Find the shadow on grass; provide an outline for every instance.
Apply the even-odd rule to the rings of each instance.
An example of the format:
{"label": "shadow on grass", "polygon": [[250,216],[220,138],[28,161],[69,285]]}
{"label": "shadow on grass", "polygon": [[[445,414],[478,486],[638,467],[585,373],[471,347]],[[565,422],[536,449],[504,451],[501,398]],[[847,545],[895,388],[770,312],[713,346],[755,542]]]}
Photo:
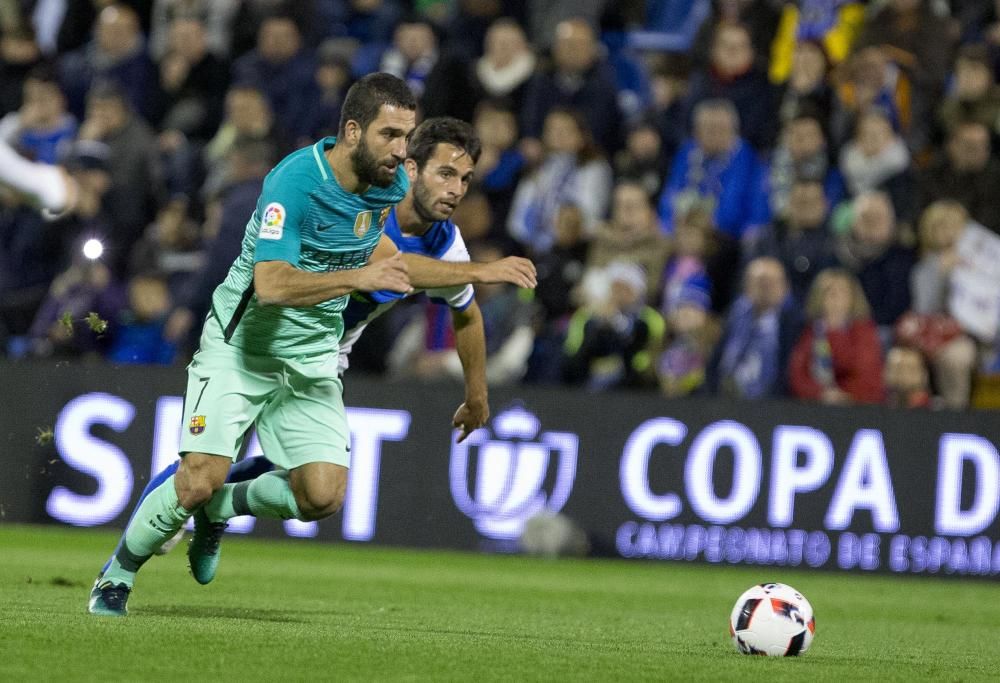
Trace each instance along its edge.
{"label": "shadow on grass", "polygon": [[306,623],[308,620],[297,617],[288,612],[264,609],[231,608],[215,606],[204,606],[194,605],[180,606],[150,605],[135,609],[135,615],[148,616],[175,617],[199,619],[225,619],[282,623]]}

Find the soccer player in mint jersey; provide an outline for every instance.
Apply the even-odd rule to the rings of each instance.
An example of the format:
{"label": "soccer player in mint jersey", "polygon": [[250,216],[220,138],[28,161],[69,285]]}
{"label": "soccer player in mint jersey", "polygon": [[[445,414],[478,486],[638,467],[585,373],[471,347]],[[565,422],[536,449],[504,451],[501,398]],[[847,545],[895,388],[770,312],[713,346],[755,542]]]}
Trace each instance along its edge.
{"label": "soccer player in mint jersey", "polygon": [[[361,78],[345,96],[338,134],[292,153],[267,175],[256,209],[247,225],[241,252],[225,280],[215,291],[198,350],[189,366],[178,471],[145,498],[129,524],[118,552],[91,592],[89,612],[122,617],[137,571],[165,541],[175,535],[188,518],[210,501],[215,507],[263,517],[319,520],[339,510],[346,487],[349,437],[338,370],[338,342],[343,330],[343,311],[352,290],[410,292],[408,270],[392,241],[381,230],[392,207],[404,198],[410,184],[403,165],[407,139],[415,126],[415,98],[401,79],[380,72]],[[282,469],[259,476],[237,492],[224,482],[250,425],[254,425],[271,462]],[[195,536],[193,557],[215,558],[209,551],[218,541],[219,526],[206,521]]]}
{"label": "soccer player in mint jersey", "polygon": [[[466,375],[465,400],[456,413],[453,422],[461,431],[460,440],[486,422],[488,411],[483,363],[485,351],[481,317],[472,297],[470,282],[508,282],[523,287],[535,287],[534,265],[525,259],[510,257],[490,263],[470,264],[459,229],[448,219],[466,192],[480,148],[475,132],[469,125],[455,119],[442,118],[424,121],[411,138],[405,167],[412,184],[405,198],[387,217],[385,231],[403,253],[414,285],[427,289],[430,296],[451,306],[458,348]],[[340,371],[346,369],[348,352],[368,323],[387,309],[402,296],[399,292],[382,291],[364,295],[353,295],[344,312],[345,332],[341,342]],[[228,482],[245,482],[271,470],[272,464],[264,458],[249,458],[231,468]],[[218,556],[218,534],[213,532],[212,562],[203,562],[194,554],[205,549],[194,542],[191,547],[192,572],[200,583],[211,581]],[[204,524],[215,525],[212,530],[221,531],[219,522],[225,522],[210,504],[205,515],[196,515],[196,538]],[[156,476],[147,486],[139,502],[162,485],[178,469],[176,462]]]}

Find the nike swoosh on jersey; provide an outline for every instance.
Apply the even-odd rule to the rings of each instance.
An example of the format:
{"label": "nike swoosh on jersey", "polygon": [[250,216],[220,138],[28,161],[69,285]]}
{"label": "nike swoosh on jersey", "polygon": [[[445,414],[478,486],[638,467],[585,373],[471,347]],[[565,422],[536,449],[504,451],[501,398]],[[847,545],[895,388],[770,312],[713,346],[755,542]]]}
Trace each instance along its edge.
{"label": "nike swoosh on jersey", "polygon": [[322,232],[334,227],[334,224],[327,224],[325,225],[318,225],[316,229],[317,232]]}

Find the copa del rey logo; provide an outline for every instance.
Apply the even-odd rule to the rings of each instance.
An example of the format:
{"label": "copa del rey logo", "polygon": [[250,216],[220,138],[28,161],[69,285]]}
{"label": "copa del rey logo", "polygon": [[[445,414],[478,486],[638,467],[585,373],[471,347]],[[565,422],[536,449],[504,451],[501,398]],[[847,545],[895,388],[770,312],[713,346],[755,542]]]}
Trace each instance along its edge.
{"label": "copa del rey logo", "polygon": [[450,466],[450,485],[453,498],[459,509],[474,521],[475,528],[484,536],[498,540],[512,540],[519,537],[527,520],[542,511],[558,512],[566,503],[572,490],[576,474],[579,444],[577,435],[567,432],[541,431],[540,419],[521,406],[514,406],[497,415],[489,427],[478,430],[462,443],[452,444]]}

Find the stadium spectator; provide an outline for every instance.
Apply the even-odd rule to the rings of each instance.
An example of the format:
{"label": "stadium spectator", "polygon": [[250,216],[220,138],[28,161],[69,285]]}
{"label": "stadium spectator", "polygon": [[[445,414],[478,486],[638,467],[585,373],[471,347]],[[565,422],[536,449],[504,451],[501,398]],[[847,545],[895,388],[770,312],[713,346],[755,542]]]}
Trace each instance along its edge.
{"label": "stadium spectator", "polygon": [[819,273],[810,290],[805,310],[809,320],[791,355],[789,367],[789,380],[793,395],[798,398],[830,404],[879,403],[884,399],[882,348],[875,322],[871,318],[868,302],[858,280],[848,271],[834,268]]}
{"label": "stadium spectator", "polygon": [[[87,259],[78,248],[72,264],[54,279],[45,300],[37,312],[29,333],[32,355],[40,357],[75,357],[95,355],[108,347],[110,335],[100,331],[99,321],[115,321],[125,304],[125,295],[109,268],[102,261]],[[93,312],[97,317],[88,323],[88,316]]]}
{"label": "stadium spectator", "polygon": [[0,112],[6,113],[18,109],[21,105],[21,96],[23,83],[28,73],[40,62],[42,55],[31,26],[16,4],[7,4],[5,8],[5,20],[0,22],[0,98]]}
{"label": "stadium spectator", "polygon": [[692,50],[695,66],[705,67],[711,59],[712,42],[718,27],[723,24],[738,24],[746,26],[749,30],[753,51],[761,62],[760,66],[766,69],[771,46],[775,38],[780,16],[776,3],[765,0],[712,0],[711,12],[707,19],[702,23],[694,42]]}
{"label": "stadium spectator", "polygon": [[287,146],[283,136],[274,123],[274,113],[262,91],[251,85],[233,85],[226,94],[224,119],[215,135],[204,149],[204,161],[206,168],[206,179],[202,189],[202,194],[210,198],[222,190],[227,181],[229,153],[240,139],[270,141],[281,153]]}
{"label": "stadium spectator", "polygon": [[776,96],[779,119],[783,125],[800,116],[807,113],[817,117],[825,134],[831,129],[833,117],[839,106],[835,91],[830,82],[830,61],[822,45],[814,41],[802,41],[795,46],[790,75],[783,83]]}
{"label": "stadium spectator", "polygon": [[850,231],[835,241],[834,250],[839,264],[859,279],[863,292],[869,303],[871,316],[881,328],[885,339],[889,329],[910,306],[909,276],[915,260],[911,250],[898,244],[899,232],[890,197],[885,192],[870,192],[858,196],[853,202],[853,218]]}
{"label": "stadium spectator", "polygon": [[582,113],[594,138],[605,153],[612,154],[619,148],[621,139],[621,116],[618,106],[616,83],[610,67],[600,55],[598,41],[592,25],[583,19],[575,18],[560,22],[556,28],[555,41],[553,45],[551,66],[537,70],[528,85],[522,112],[522,134],[535,142],[541,134],[549,113],[556,107],[569,107]]}
{"label": "stadium spectator", "polygon": [[485,97],[494,98],[508,98],[516,112],[521,110],[528,82],[534,73],[537,65],[537,59],[528,43],[523,29],[515,20],[503,18],[492,23],[486,35],[483,55],[475,62],[474,77],[478,87]]}
{"label": "stadium spectator", "polygon": [[265,18],[259,28],[256,48],[235,61],[232,70],[232,82],[236,84],[252,84],[262,90],[268,99],[277,121],[284,132],[294,141],[309,137],[310,112],[319,94],[314,78],[316,64],[312,51],[305,46],[300,28],[291,16],[278,14]]}
{"label": "stadium spectator", "polygon": [[927,0],[891,0],[873,11],[867,17],[858,37],[856,47],[860,49],[873,46],[885,52],[894,61],[906,70],[920,94],[928,103],[936,101],[947,76],[954,42],[954,31],[950,30],[946,20],[936,14]]}
{"label": "stadium spectator", "polygon": [[643,187],[635,181],[619,181],[613,189],[611,220],[598,227],[588,253],[587,266],[591,268],[605,267],[616,261],[628,262],[642,267],[645,278],[645,291],[652,293],[656,292],[671,249],[670,243],[660,228],[658,218],[650,200]]}
{"label": "stadium spectator", "polygon": [[30,159],[55,165],[67,152],[77,132],[77,121],[66,109],[66,99],[60,88],[54,70],[45,66],[37,66],[29,72],[24,82],[22,102],[18,111],[9,113],[0,120],[0,137]]}
{"label": "stadium spectator", "polygon": [[158,164],[156,140],[150,127],[131,110],[123,92],[116,85],[108,84],[95,86],[88,95],[87,115],[80,127],[79,135],[82,140],[96,141],[107,145],[109,152],[108,166],[111,177],[111,185],[106,198],[108,213],[113,225],[112,243],[108,246],[112,254],[109,263],[118,277],[122,276],[131,249],[155,213],[155,203],[158,198],[160,175]]}
{"label": "stadium spectator", "polygon": [[844,66],[844,75],[837,88],[837,99],[840,105],[834,112],[830,136],[835,148],[839,147],[855,132],[859,117],[874,107],[882,110],[889,118],[894,129],[906,139],[910,149],[919,149],[920,145],[914,141],[923,142],[927,127],[921,118],[919,110],[914,110],[912,81],[879,47],[869,47],[855,52]]}
{"label": "stadium spectator", "polygon": [[309,137],[314,139],[337,134],[343,101],[352,82],[350,63],[338,45],[332,41],[325,41],[317,51],[317,65],[314,77],[318,92],[318,99],[311,111],[308,127]]}
{"label": "stadium spectator", "polygon": [[233,23],[241,0],[153,0],[149,41],[149,50],[152,57],[159,63],[169,51],[171,26],[178,19],[197,19],[203,24],[205,31],[205,41],[210,52],[220,59],[226,59],[230,54]]}
{"label": "stadium spectator", "polygon": [[689,84],[688,99],[689,112],[704,100],[727,99],[733,103],[739,115],[740,135],[758,150],[770,149],[774,141],[775,93],[764,72],[755,66],[755,56],[749,29],[743,25],[723,23],[718,26],[713,38],[710,63],[706,68],[693,74]]}
{"label": "stadium spectator", "polygon": [[928,370],[923,356],[919,350],[904,346],[894,346],[887,353],[885,362],[884,381],[886,392],[886,404],[893,408],[922,409],[934,407],[930,390]]}
{"label": "stadium spectator", "polygon": [[620,179],[633,181],[639,184],[647,195],[651,197],[656,196],[662,187],[665,179],[665,172],[668,167],[668,158],[665,154],[659,129],[653,122],[646,120],[638,123],[629,129],[624,148],[617,153],[614,158],[615,176]]}
{"label": "stadium spectator", "polygon": [[787,380],[786,371],[790,354],[802,328],[801,311],[790,295],[784,269],[778,260],[766,256],[750,261],[745,272],[743,294],[735,301],[727,314],[721,338],[709,362],[706,374],[706,387],[711,394],[742,399],[756,399],[783,396],[787,394]]}
{"label": "stadium spectator", "polygon": [[160,89],[155,120],[161,128],[203,141],[209,139],[218,127],[222,116],[224,91],[228,81],[228,67],[208,49],[206,25],[197,18],[181,17],[174,20],[169,27],[167,49],[159,64],[159,81]]}
{"label": "stadium spectator", "polygon": [[789,280],[792,295],[799,306],[804,305],[807,293],[816,275],[822,270],[835,264],[831,239],[827,224],[829,204],[822,184],[816,180],[805,178],[796,181],[792,185],[786,210],[771,224],[753,235],[746,246],[745,253],[751,259],[763,256],[768,256],[778,259],[783,265]]}
{"label": "stadium spectator", "polygon": [[559,39],[560,26],[567,21],[576,20],[585,22],[590,26],[597,26],[608,3],[608,0],[550,0],[546,2],[528,3],[525,12],[527,20],[525,24],[529,33],[531,42],[543,51],[551,50]]}
{"label": "stadium spectator", "polygon": [[155,89],[157,81],[155,67],[147,54],[137,12],[128,6],[117,4],[106,6],[98,15],[91,42],[77,50],[63,56],[58,63],[63,90],[67,95],[70,111],[78,116],[83,116],[89,91],[94,83],[114,82],[123,93],[131,109],[146,119],[150,119],[154,109]]}
{"label": "stadium spectator", "polygon": [[776,35],[770,47],[769,78],[776,84],[795,79],[796,62],[800,57],[800,48],[804,45],[811,45],[823,54],[823,61],[836,65],[842,63],[848,56],[864,20],[865,8],[864,3],[848,1],[832,2],[825,0],[803,0],[799,2],[784,2]]}
{"label": "stadium spectator", "polygon": [[238,138],[227,153],[225,185],[218,196],[213,198],[206,212],[209,217],[204,228],[204,257],[201,268],[193,274],[190,286],[174,295],[176,307],[169,317],[165,329],[165,337],[184,349],[193,348],[197,340],[190,337],[190,333],[200,331],[194,328],[195,321],[203,319],[208,312],[212,293],[215,287],[224,280],[230,266],[239,253],[248,218],[254,212],[265,175],[269,172],[278,156],[277,147],[266,139]]}
{"label": "stadium spectator", "polygon": [[952,200],[940,200],[930,205],[921,216],[919,224],[920,243],[922,255],[911,272],[912,313],[905,316],[896,326],[896,337],[920,349],[931,365],[937,390],[945,406],[955,409],[967,408],[970,396],[972,376],[977,356],[976,344],[968,335],[964,334],[956,321],[949,315],[948,300],[952,274],[959,262],[957,243],[970,220],[968,213],[960,204]]}
{"label": "stadium spectator", "polygon": [[639,265],[618,260],[607,266],[590,271],[589,294],[583,305],[572,316],[564,345],[563,378],[570,385],[584,385],[593,391],[619,387],[651,387],[655,382],[653,362],[656,353],[662,346],[665,323],[659,313],[647,304],[646,275]]}
{"label": "stadium spectator", "polygon": [[190,201],[185,196],[175,196],[162,205],[154,222],[147,227],[143,236],[132,250],[129,271],[133,276],[154,273],[163,278],[171,292],[183,292],[189,290],[193,276],[203,267],[204,254],[201,248],[200,227],[190,214]]}
{"label": "stadium spectator", "polygon": [[982,45],[965,45],[959,51],[953,71],[953,87],[940,104],[937,110],[937,122],[944,133],[949,133],[961,122],[970,120],[980,122],[995,134],[1000,132],[1000,86],[997,85],[991,56],[988,49]]}
{"label": "stadium spectator", "polygon": [[554,238],[553,224],[559,207],[568,203],[576,205],[583,214],[585,236],[589,237],[594,234],[599,221],[606,214],[612,179],[612,169],[596,147],[583,117],[570,109],[556,108],[549,112],[545,121],[543,139],[546,152],[541,164],[518,184],[508,219],[508,229],[511,236],[532,254],[541,254],[550,249]]}
{"label": "stadium spectator", "polygon": [[665,161],[663,168],[667,168],[669,162],[686,139],[687,133],[687,114],[685,102],[687,87],[686,77],[676,71],[661,67],[653,73],[650,79],[651,100],[648,115],[657,128],[660,136],[662,155]]}
{"label": "stadium spectator", "polygon": [[1000,185],[1000,163],[991,156],[990,128],[976,121],[963,121],[955,126],[948,137],[944,157],[925,171],[920,177],[918,183],[918,206],[921,211],[934,201],[941,199],[954,199],[963,205],[973,219],[995,232],[1000,233],[1000,194],[996,190]]}
{"label": "stadium spectator", "polygon": [[536,259],[537,283],[534,293],[537,308],[534,343],[524,380],[531,383],[558,383],[561,379],[561,356],[569,320],[576,307],[580,284],[584,274],[590,245],[582,239],[583,231],[583,218],[579,208],[572,205],[563,205],[557,213],[555,228],[555,240],[551,250]]}
{"label": "stadium spectator", "polygon": [[812,114],[802,113],[784,124],[779,139],[779,143],[772,154],[768,177],[768,191],[772,215],[781,215],[785,212],[792,186],[799,180],[809,180],[821,183],[830,206],[835,206],[845,194],[843,178],[838,169],[831,163],[830,152],[821,121]]}
{"label": "stadium spectator", "polygon": [[165,279],[155,274],[138,274],[128,282],[127,293],[128,305],[121,311],[113,326],[113,339],[106,356],[110,362],[124,364],[155,364],[168,365],[172,363],[176,353],[176,346],[164,337],[165,320],[170,308],[170,295]]}
{"label": "stadium spectator", "polygon": [[488,199],[495,222],[501,226],[505,226],[513,197],[525,165],[525,158],[517,146],[518,134],[516,113],[503,101],[485,99],[478,105],[474,124],[482,145],[482,152],[476,167],[476,180]]}
{"label": "stadium spectator", "polygon": [[472,120],[477,99],[477,91],[468,69],[461,59],[441,48],[433,27],[427,19],[416,16],[403,19],[397,26],[394,35],[393,43],[382,56],[379,68],[404,80],[417,97],[421,111],[425,117],[452,116],[465,120]]}
{"label": "stadium spectator", "polygon": [[766,223],[769,218],[767,195],[765,189],[765,170],[748,143],[738,136],[739,123],[736,108],[727,100],[704,100],[695,107],[693,137],[683,145],[674,158],[668,179],[659,200],[659,214],[665,228],[670,233],[673,229],[675,212],[681,212],[693,202],[709,199],[715,204],[715,223],[723,234],[734,239],[740,239],[748,228]]}
{"label": "stadium spectator", "polygon": [[661,391],[668,397],[686,396],[697,392],[704,386],[707,365],[719,333],[718,326],[712,318],[709,311],[711,299],[708,291],[696,282],[690,282],[683,287],[669,309],[665,312],[666,328],[664,347],[656,362],[656,374]]}
{"label": "stadium spectator", "polygon": [[0,189],[0,356],[6,348],[8,354],[15,357],[22,355],[25,351],[23,340],[52,280],[59,271],[69,247],[66,243],[70,236],[63,221],[52,222],[44,220],[35,208],[24,203],[23,198],[5,189]]}
{"label": "stadium spectator", "polygon": [[874,108],[862,114],[858,119],[854,136],[840,150],[839,166],[850,196],[858,196],[867,192],[878,190],[886,192],[891,198],[897,216],[908,217],[912,201],[912,178],[909,170],[911,161],[910,154],[903,140],[893,131],[891,123],[884,113]]}
{"label": "stadium spectator", "polygon": [[655,300],[659,302],[661,312],[666,316],[674,306],[681,290],[693,283],[711,294],[713,289],[708,267],[718,250],[718,243],[710,211],[703,205],[696,204],[689,207],[679,218],[672,237],[672,247],[666,264],[660,268],[654,286],[659,293]]}

